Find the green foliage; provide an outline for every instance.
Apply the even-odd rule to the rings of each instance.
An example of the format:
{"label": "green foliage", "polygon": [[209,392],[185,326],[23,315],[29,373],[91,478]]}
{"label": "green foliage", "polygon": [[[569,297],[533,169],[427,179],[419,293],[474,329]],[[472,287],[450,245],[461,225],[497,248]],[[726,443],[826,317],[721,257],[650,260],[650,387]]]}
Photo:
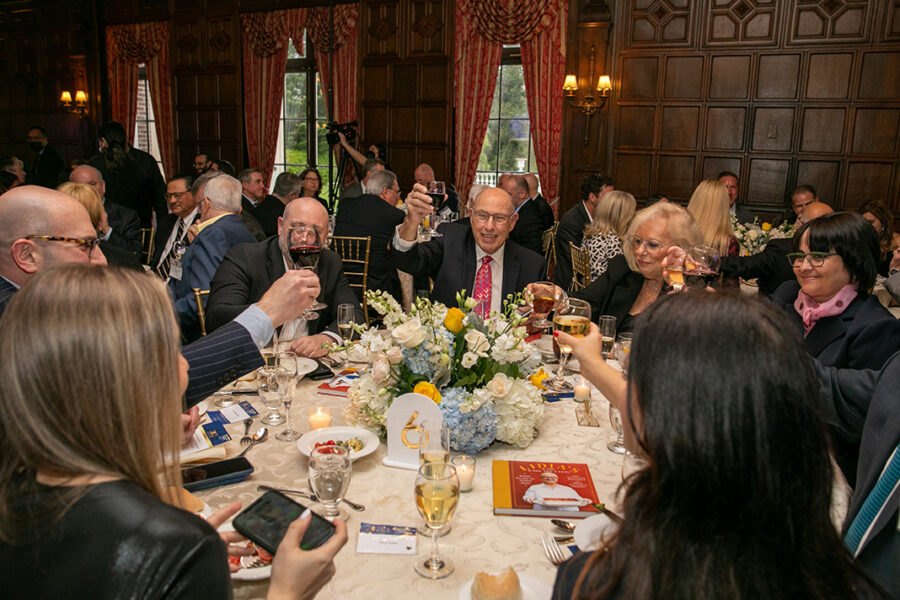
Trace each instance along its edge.
{"label": "green foliage", "polygon": [[[528,109],[522,67],[521,65],[501,65],[495,89],[491,113],[478,165],[478,171],[501,172],[511,172],[534,169],[533,149],[530,142]],[[513,138],[513,131],[524,133],[524,139]]]}

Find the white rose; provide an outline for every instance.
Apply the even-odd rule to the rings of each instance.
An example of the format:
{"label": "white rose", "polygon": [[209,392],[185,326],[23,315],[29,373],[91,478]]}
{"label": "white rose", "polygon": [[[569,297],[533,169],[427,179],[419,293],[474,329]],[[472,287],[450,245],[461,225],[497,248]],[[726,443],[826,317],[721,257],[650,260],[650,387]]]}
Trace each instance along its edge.
{"label": "white rose", "polygon": [[379,355],[375,360],[372,370],[372,375],[374,379],[379,385],[385,382],[389,378],[391,371],[391,366],[385,355]]}
{"label": "white rose", "polygon": [[461,363],[462,367],[466,369],[472,368],[476,364],[478,357],[471,352],[467,352],[462,355]]}
{"label": "white rose", "polygon": [[501,397],[505,396],[509,392],[510,386],[510,380],[504,373],[497,373],[486,386],[487,390],[491,392],[494,396]]}
{"label": "white rose", "polygon": [[396,365],[401,363],[403,359],[401,348],[393,346],[387,350],[386,355],[387,360],[393,365]]}
{"label": "white rose", "polygon": [[420,345],[425,339],[425,335],[420,320],[416,317],[394,328],[391,335],[400,344],[408,348],[414,348]]}
{"label": "white rose", "polygon": [[349,359],[353,362],[369,362],[369,349],[359,343],[348,348],[347,353]]}
{"label": "white rose", "polygon": [[467,297],[464,303],[465,308],[469,310],[473,310],[477,307],[478,303],[478,301],[471,297]]}
{"label": "white rose", "polygon": [[485,353],[489,350],[490,344],[486,336],[478,330],[472,329],[465,334],[464,338],[467,343],[468,350],[477,354],[481,354]]}
{"label": "white rose", "polygon": [[758,232],[755,230],[750,230],[748,233],[749,237],[753,240],[756,240],[758,236]]}

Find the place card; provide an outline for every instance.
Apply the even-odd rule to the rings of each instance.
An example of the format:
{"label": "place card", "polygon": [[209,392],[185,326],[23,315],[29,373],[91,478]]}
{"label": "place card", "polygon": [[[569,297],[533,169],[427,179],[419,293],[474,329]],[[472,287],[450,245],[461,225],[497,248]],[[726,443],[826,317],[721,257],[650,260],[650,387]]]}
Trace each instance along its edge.
{"label": "place card", "polygon": [[248,418],[256,417],[259,413],[248,401],[242,401],[237,404],[226,407],[220,410],[207,411],[207,415],[212,423],[227,424],[244,421]]}
{"label": "place card", "polygon": [[426,420],[443,421],[443,416],[439,407],[433,400],[421,394],[411,392],[395,398],[388,410],[386,416],[387,442],[388,454],[381,460],[385,466],[415,470],[419,469],[419,455],[418,450],[419,444],[417,426]]}
{"label": "place card", "polygon": [[358,538],[357,553],[372,554],[393,554],[416,555],[416,543],[417,539],[415,527],[410,527],[365,523],[360,524]]}
{"label": "place card", "polygon": [[224,426],[219,423],[208,423],[198,427],[191,439],[182,445],[181,456],[183,458],[190,455],[224,443],[231,440],[231,438]]}

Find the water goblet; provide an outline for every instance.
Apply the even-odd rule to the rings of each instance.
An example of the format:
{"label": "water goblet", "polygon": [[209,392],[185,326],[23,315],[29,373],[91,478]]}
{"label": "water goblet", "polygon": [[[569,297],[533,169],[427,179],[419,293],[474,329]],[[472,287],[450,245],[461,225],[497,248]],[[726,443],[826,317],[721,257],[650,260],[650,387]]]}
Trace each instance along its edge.
{"label": "water goblet", "polygon": [[609,412],[609,417],[610,423],[616,435],[616,439],[607,444],[608,449],[615,454],[624,454],[626,451],[624,444],[624,431],[620,411],[610,403]]}
{"label": "water goblet", "polygon": [[348,448],[336,445],[327,445],[314,448],[309,454],[308,481],[310,488],[316,495],[322,506],[322,516],[329,518],[339,517],[344,520],[349,519],[349,513],[345,507],[339,505],[348,488],[351,475],[351,462]]}
{"label": "water goblet", "polygon": [[414,491],[417,510],[425,521],[430,530],[432,539],[431,552],[416,561],[415,570],[420,576],[431,579],[439,579],[450,575],[454,570],[454,565],[451,560],[440,555],[438,540],[455,512],[460,495],[459,480],[455,469],[451,464],[440,462],[428,462],[421,466],[417,474]]}
{"label": "water goblet", "polygon": [[[589,304],[582,300],[568,298],[558,306],[554,314],[553,323],[553,331],[561,331],[577,337],[584,337],[589,330],[591,313]],[[572,351],[572,347],[561,342],[557,338],[560,354],[559,366],[555,377],[550,380],[545,380],[544,384],[547,389],[556,392],[565,392],[573,389],[572,385],[564,379],[565,368]]]}
{"label": "water goblet", "polygon": [[284,421],[284,417],[278,412],[282,402],[279,390],[278,376],[279,370],[277,367],[261,367],[257,372],[257,381],[258,395],[265,406],[269,409],[269,413],[261,419],[264,424],[271,425],[281,425]]}

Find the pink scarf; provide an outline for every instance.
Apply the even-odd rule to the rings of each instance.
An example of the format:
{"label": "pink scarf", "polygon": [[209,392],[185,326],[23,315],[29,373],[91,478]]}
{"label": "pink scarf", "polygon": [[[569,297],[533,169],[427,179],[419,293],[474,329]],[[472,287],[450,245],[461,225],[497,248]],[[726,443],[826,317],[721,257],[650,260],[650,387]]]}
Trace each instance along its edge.
{"label": "pink scarf", "polygon": [[804,338],[808,335],[818,320],[827,317],[841,314],[849,305],[858,294],[856,282],[844,286],[830,299],[820,304],[807,294],[801,290],[794,304],[794,308],[802,318],[804,329]]}

